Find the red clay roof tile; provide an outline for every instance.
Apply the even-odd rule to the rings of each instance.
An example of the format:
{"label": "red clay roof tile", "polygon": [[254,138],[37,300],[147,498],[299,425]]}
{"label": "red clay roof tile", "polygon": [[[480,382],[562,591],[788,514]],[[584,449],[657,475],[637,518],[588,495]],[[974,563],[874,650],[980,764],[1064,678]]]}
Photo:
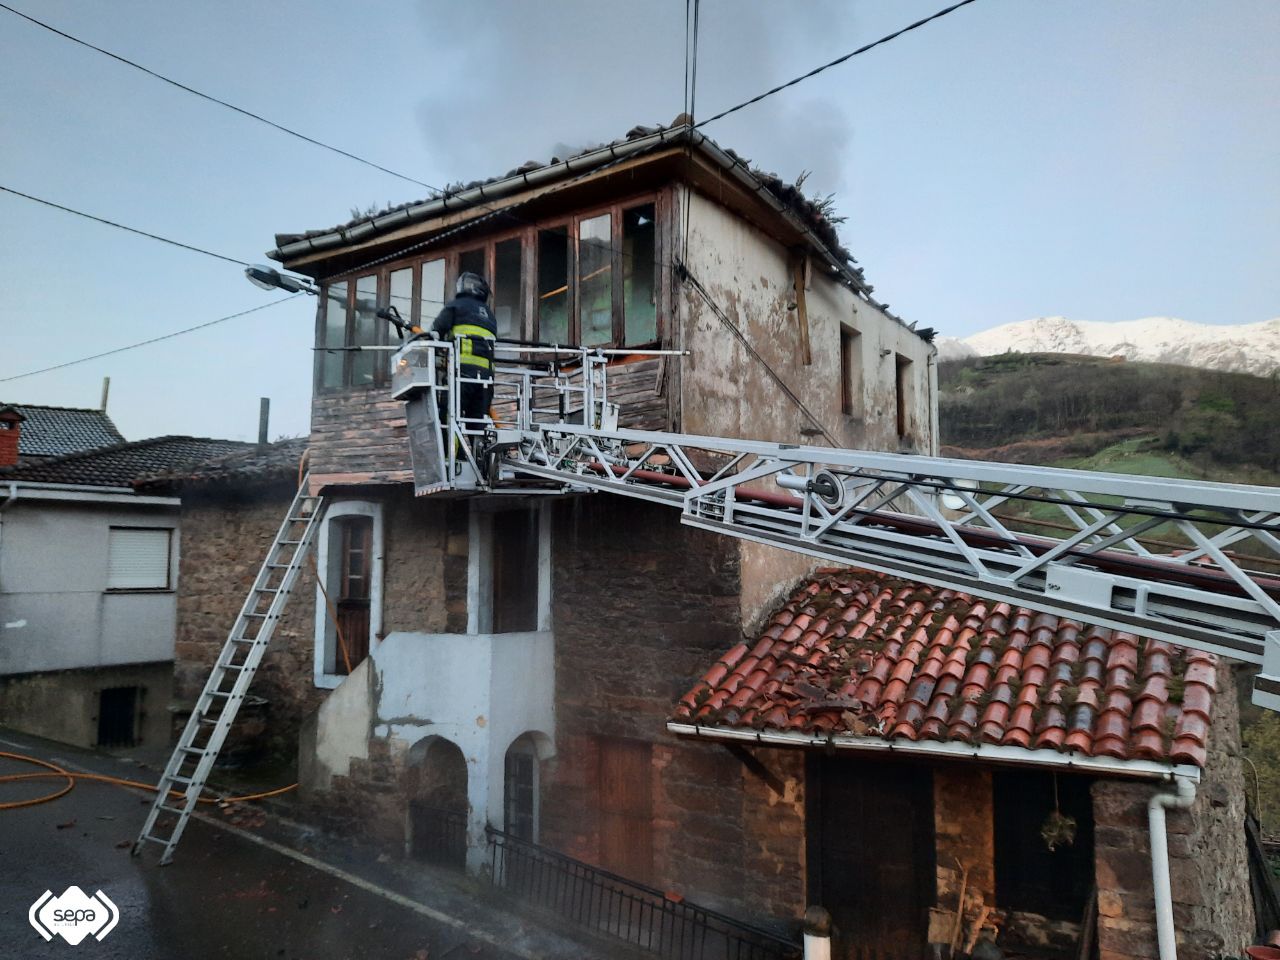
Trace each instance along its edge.
{"label": "red clay roof tile", "polygon": [[736,644],[676,705],[672,719],[710,726],[765,726],[814,733],[832,733],[893,739],[981,742],[1116,758],[1202,764],[1217,673],[1213,656],[1051,615],[862,571],[846,570],[817,574],[772,615],[755,642]]}

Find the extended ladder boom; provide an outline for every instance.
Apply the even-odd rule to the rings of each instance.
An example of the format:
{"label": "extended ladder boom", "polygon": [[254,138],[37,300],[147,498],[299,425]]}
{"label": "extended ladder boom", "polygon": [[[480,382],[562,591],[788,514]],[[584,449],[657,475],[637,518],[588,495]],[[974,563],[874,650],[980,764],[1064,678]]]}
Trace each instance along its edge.
{"label": "extended ladder boom", "polygon": [[636,351],[498,346],[511,360],[498,366],[497,423],[464,420],[453,398],[460,373],[450,344],[410,343],[396,355],[395,396],[432,403],[447,413],[445,430],[458,441],[484,434],[492,440],[482,457],[445,457],[452,488],[501,491],[600,490],[678,507],[683,523],[747,540],[956,589],[1173,642],[1264,667],[1255,684],[1254,701],[1280,711],[1280,489],[689,435],[617,429],[618,411],[608,396],[609,355]]}
{"label": "extended ladder boom", "polygon": [[[529,431],[501,465],[513,476],[523,475],[670,504],[680,509],[684,523],[744,539],[970,592],[1261,664],[1268,634],[1280,629],[1280,579],[1263,568],[1280,560],[1280,490],[1266,488],[725,439],[561,424]],[[1053,539],[1014,532],[1016,511],[1028,508],[1051,514],[1073,532]],[[1160,527],[1183,536],[1187,547],[1157,553],[1143,536]]]}

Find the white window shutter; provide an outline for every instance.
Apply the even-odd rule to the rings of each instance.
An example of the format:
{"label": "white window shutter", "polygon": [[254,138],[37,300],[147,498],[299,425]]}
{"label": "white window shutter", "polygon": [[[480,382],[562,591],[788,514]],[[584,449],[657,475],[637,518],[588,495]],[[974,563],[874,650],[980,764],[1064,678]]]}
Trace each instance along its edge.
{"label": "white window shutter", "polygon": [[169,529],[112,528],[109,532],[108,589],[165,589],[169,587],[170,547],[171,533]]}

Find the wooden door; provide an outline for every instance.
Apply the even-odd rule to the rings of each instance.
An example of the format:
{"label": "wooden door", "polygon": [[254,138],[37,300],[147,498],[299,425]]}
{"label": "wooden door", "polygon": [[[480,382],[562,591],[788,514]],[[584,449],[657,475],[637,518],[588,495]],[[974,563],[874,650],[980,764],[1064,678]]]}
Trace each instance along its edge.
{"label": "wooden door", "polygon": [[598,770],[600,831],[600,865],[612,872],[641,883],[649,883],[653,869],[652,809],[651,804],[651,745],[645,742],[604,738],[599,738]]}
{"label": "wooden door", "polygon": [[809,841],[810,901],[829,909],[837,930],[833,954],[839,960],[914,960],[927,954],[928,909],[935,904],[936,890],[932,774],[927,766],[832,757],[811,759],[809,770]]}

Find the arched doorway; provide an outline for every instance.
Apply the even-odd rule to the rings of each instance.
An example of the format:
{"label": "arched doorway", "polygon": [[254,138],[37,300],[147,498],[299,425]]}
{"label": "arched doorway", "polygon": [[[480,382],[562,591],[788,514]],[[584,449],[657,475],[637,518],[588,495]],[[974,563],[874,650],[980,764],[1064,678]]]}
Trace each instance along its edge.
{"label": "arched doorway", "polygon": [[420,741],[410,749],[407,786],[409,795],[408,852],[412,858],[453,869],[465,870],[467,843],[467,817],[469,806],[467,797],[468,775],[466,761],[461,749],[450,741],[434,736]]}

